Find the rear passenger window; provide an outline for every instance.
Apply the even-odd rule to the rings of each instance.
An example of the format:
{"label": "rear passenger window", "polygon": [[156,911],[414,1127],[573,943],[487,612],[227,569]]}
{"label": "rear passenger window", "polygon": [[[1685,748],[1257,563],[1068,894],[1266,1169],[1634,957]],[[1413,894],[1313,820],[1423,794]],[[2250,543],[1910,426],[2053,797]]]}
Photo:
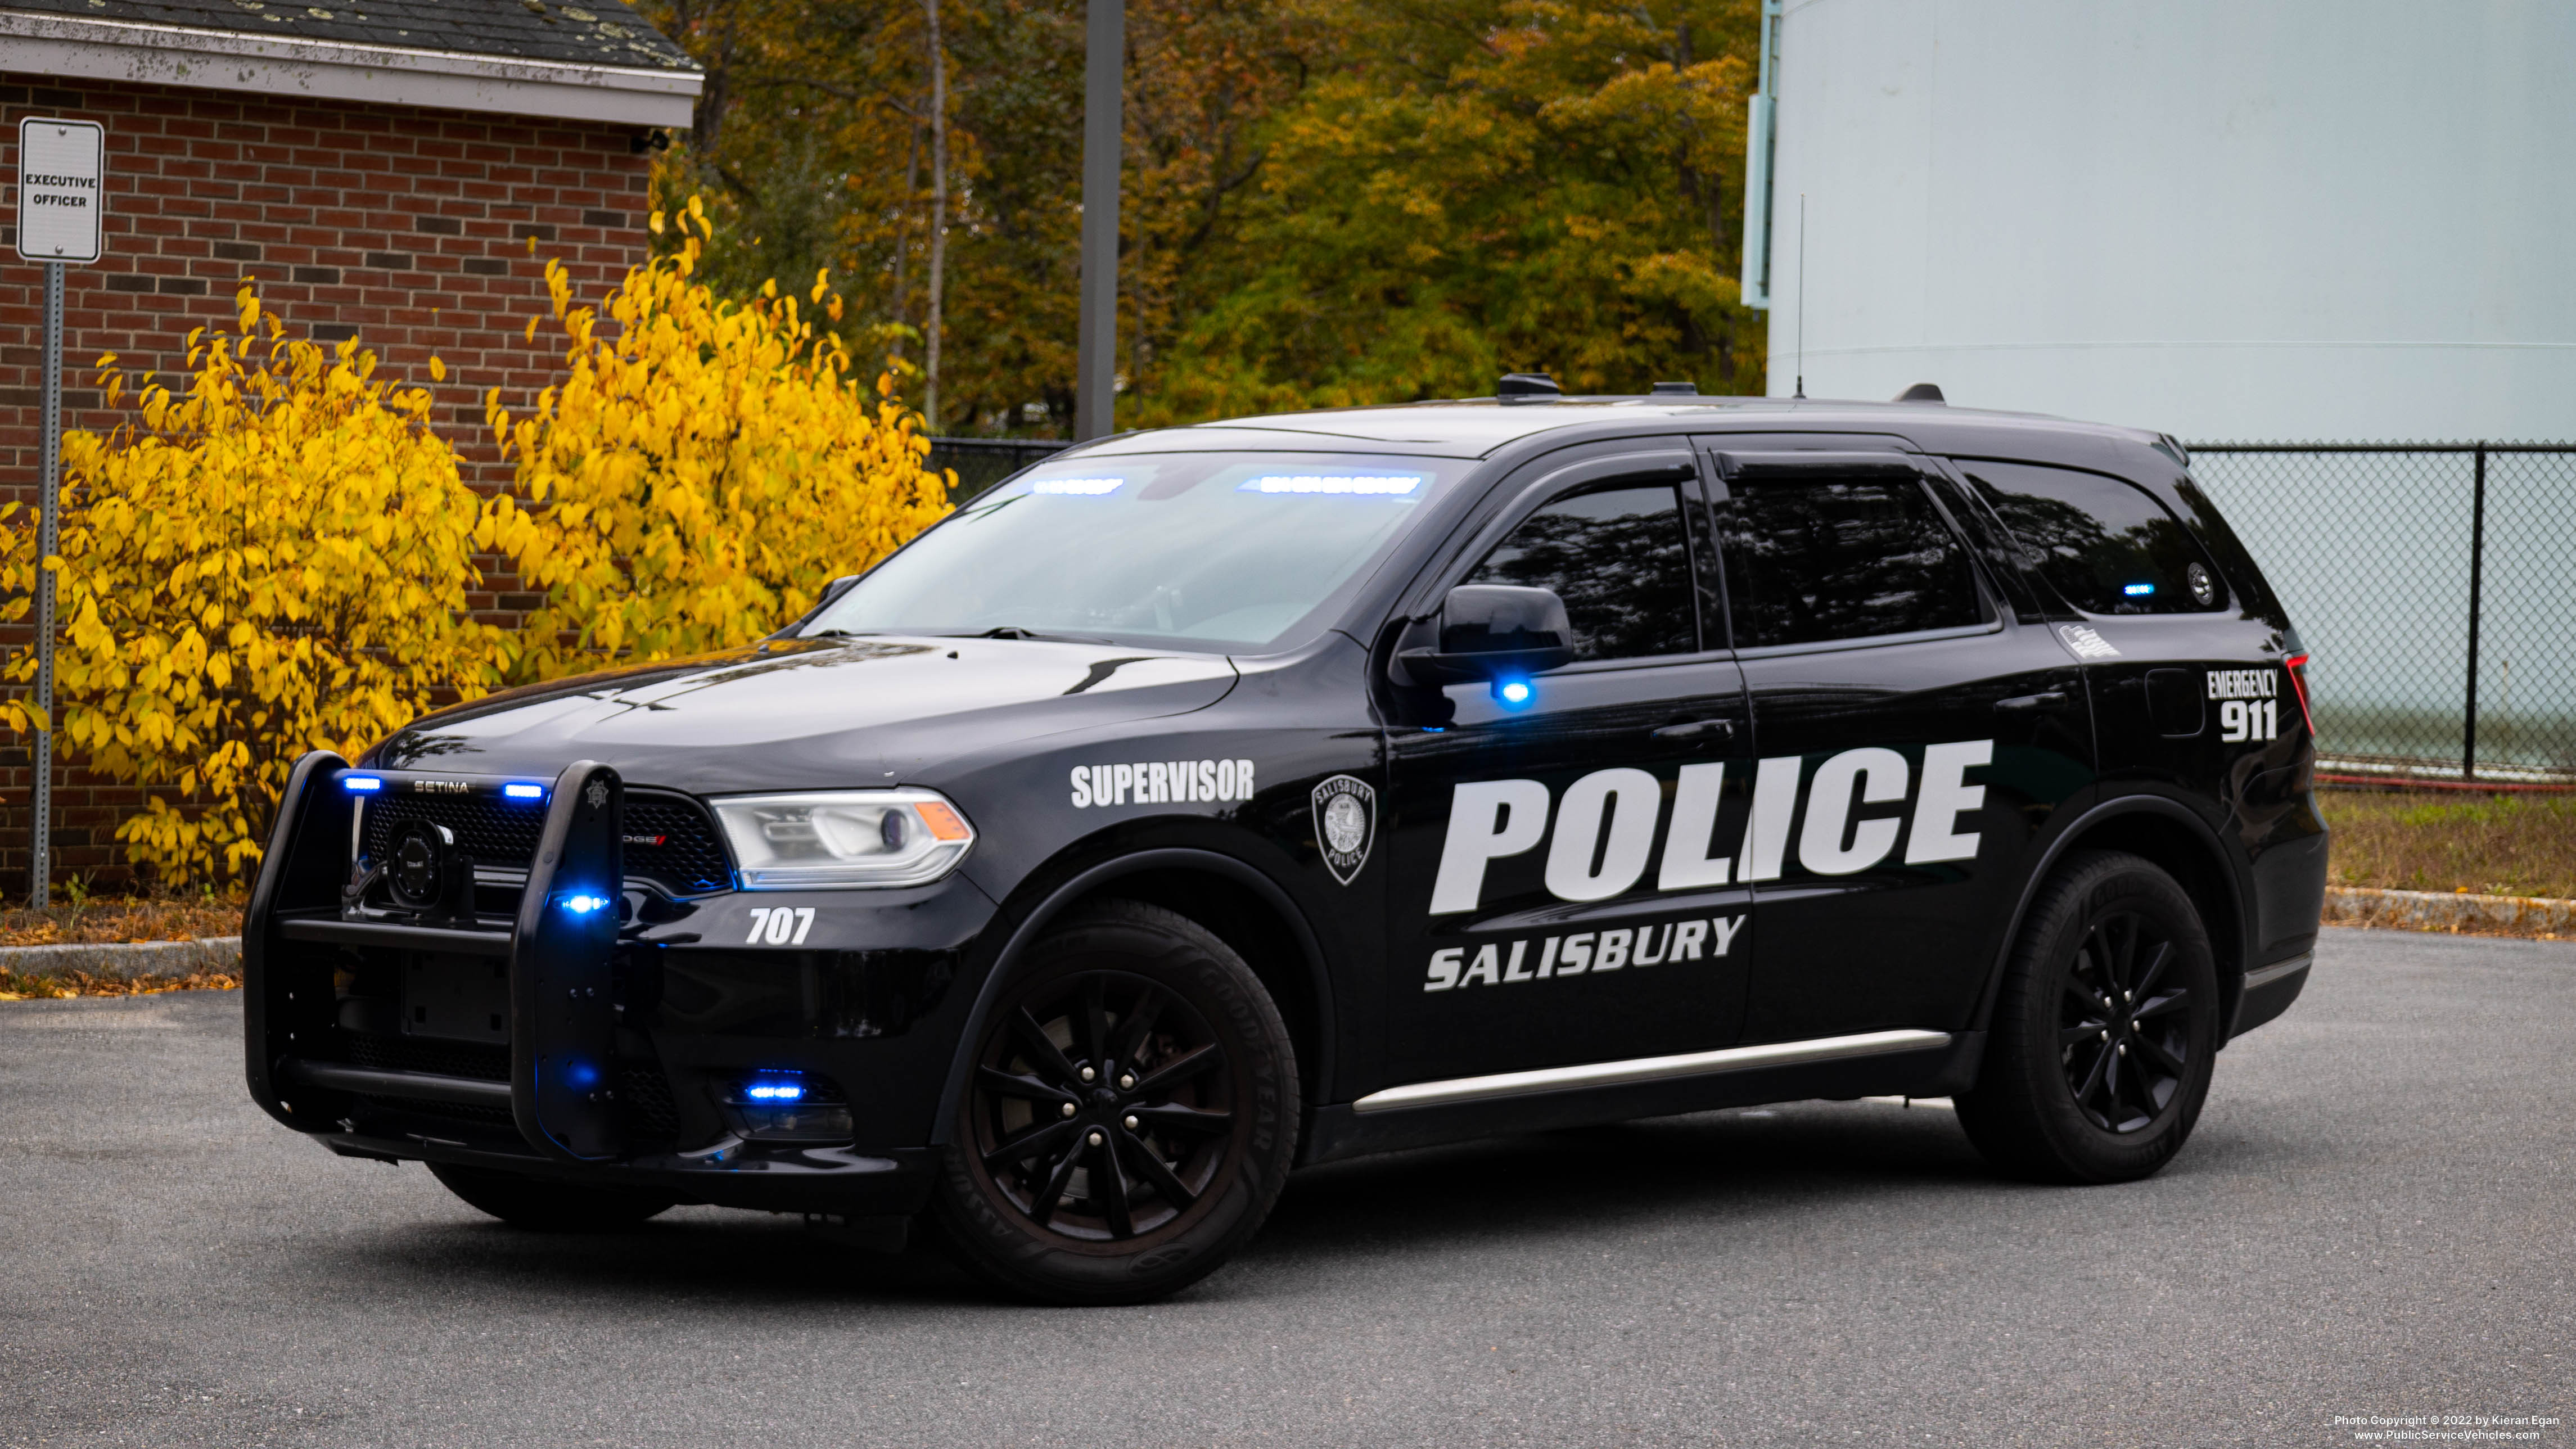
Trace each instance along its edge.
{"label": "rear passenger window", "polygon": [[1812,479],[1730,479],[1731,500],[1721,511],[1721,540],[1734,636],[1740,647],[1822,642],[1972,625],[1984,622],[1987,612],[1964,547],[1914,478],[1893,476],[1838,480],[1825,476]]}
{"label": "rear passenger window", "polygon": [[2226,607],[2228,590],[2196,540],[2161,504],[2143,490],[2116,478],[2040,465],[1961,460],[1959,465],[2014,534],[2035,569],[2074,607],[2097,615],[2128,615],[2209,611]]}
{"label": "rear passenger window", "polygon": [[1549,503],[1525,520],[1464,582],[1549,588],[1565,602],[1580,659],[1605,659],[1691,653],[1698,648],[1689,543],[1676,489],[1671,484],[1614,484]]}

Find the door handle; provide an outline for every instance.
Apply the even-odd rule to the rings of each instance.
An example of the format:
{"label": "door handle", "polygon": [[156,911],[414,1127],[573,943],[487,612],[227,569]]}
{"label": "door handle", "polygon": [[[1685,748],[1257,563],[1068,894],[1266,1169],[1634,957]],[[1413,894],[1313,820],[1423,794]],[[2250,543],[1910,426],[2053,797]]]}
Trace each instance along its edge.
{"label": "door handle", "polygon": [[2005,698],[1997,701],[1994,707],[1999,712],[2015,713],[2040,711],[2055,712],[2070,707],[2071,698],[2066,692],[2052,690],[2028,695]]}
{"label": "door handle", "polygon": [[1652,737],[1658,741],[1669,743],[1687,742],[1711,737],[1732,740],[1735,732],[1734,722],[1727,718],[1711,718],[1673,723],[1653,730]]}

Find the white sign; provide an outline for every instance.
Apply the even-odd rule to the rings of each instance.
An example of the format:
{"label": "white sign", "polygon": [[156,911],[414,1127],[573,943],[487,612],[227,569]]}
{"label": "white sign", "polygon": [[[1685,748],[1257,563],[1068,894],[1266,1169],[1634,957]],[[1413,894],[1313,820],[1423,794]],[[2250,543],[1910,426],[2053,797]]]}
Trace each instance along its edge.
{"label": "white sign", "polygon": [[36,262],[95,263],[102,256],[105,168],[104,129],[94,122],[32,118],[22,119],[19,131],[17,194],[17,251],[23,259]]}

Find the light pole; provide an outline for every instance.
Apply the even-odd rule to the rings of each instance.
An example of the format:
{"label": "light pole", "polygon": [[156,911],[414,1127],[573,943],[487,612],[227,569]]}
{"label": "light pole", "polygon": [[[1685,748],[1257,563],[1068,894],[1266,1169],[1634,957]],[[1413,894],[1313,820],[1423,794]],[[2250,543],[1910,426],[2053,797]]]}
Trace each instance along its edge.
{"label": "light pole", "polygon": [[1124,0],[1088,0],[1087,17],[1077,382],[1074,433],[1078,442],[1114,432],[1121,151],[1122,147]]}

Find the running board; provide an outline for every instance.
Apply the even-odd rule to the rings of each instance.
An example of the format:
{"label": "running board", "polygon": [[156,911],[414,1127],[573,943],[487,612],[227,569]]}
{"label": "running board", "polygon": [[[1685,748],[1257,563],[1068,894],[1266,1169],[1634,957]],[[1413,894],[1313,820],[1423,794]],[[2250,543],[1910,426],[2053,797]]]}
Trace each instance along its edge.
{"label": "running board", "polygon": [[1884,1054],[1938,1050],[1952,1045],[1951,1033],[1923,1030],[1892,1030],[1872,1033],[1418,1083],[1379,1091],[1358,1099],[1350,1108],[1356,1115],[1481,1102],[1552,1092],[1676,1081],[1743,1071],[1833,1062]]}

